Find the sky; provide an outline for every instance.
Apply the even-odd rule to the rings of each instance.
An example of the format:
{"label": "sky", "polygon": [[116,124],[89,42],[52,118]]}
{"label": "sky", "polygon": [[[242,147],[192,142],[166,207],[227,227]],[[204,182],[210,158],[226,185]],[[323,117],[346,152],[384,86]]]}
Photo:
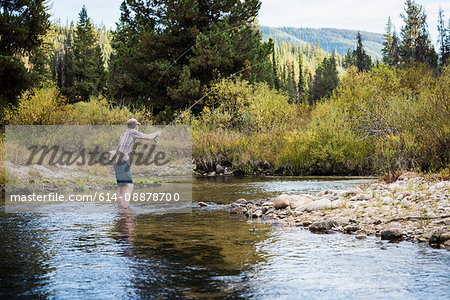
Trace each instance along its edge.
{"label": "sky", "polygon": [[[258,18],[259,25],[281,27],[307,27],[318,28],[327,27],[343,29],[351,29],[374,32],[383,33],[385,29],[388,17],[390,17],[399,34],[403,22],[399,15],[403,12],[404,0],[300,0],[262,0],[262,4]],[[120,3],[124,0],[50,0],[52,19],[59,19],[63,25],[71,21],[76,22],[82,6],[85,5],[89,15],[95,24],[102,24],[109,28],[115,28],[115,24],[120,16]],[[423,6],[427,15],[427,22],[431,37],[435,42],[437,37],[437,22],[439,6],[444,10],[447,20],[450,16],[450,0],[415,0]]]}

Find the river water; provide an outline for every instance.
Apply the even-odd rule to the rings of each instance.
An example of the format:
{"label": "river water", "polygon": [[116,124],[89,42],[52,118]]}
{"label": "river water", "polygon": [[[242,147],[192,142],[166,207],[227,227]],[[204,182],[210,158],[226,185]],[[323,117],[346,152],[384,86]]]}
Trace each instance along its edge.
{"label": "river water", "polygon": [[315,192],[325,189],[341,189],[369,181],[365,179],[273,177],[261,178],[223,178],[193,179],[193,197],[195,202],[204,201],[212,205],[205,208],[194,208],[192,214],[153,214],[112,210],[107,212],[84,214],[69,213],[37,214],[29,213],[13,214],[0,213],[0,297],[39,297],[61,299],[154,298],[215,298],[300,299],[351,299],[374,298],[416,299],[448,299],[450,295],[450,251],[435,249],[407,242],[397,243],[384,243],[373,237],[358,241],[353,235],[316,235],[299,228],[280,227],[229,216],[225,205],[242,197],[248,199],[277,195],[284,192],[293,193]]}

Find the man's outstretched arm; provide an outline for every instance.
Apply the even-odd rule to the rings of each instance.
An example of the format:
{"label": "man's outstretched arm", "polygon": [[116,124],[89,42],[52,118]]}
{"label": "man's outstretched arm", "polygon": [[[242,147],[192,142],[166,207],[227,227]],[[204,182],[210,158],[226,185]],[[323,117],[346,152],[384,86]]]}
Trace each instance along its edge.
{"label": "man's outstretched arm", "polygon": [[142,139],[147,140],[152,140],[156,137],[161,135],[161,131],[156,131],[158,132],[155,132],[151,134],[147,134],[141,133],[140,137],[138,138]]}

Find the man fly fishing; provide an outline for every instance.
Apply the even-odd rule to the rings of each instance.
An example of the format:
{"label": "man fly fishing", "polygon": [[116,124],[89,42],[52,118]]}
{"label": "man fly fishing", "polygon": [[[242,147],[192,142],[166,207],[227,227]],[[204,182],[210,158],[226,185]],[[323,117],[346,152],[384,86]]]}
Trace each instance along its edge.
{"label": "man fly fishing", "polygon": [[158,131],[151,134],[145,134],[137,130],[140,124],[136,119],[129,119],[127,122],[127,130],[121,135],[116,152],[117,161],[114,167],[117,183],[118,184],[117,197],[118,206],[122,208],[128,208],[133,189],[133,181],[130,167],[131,165],[130,156],[136,139],[153,140],[161,135],[161,131]]}

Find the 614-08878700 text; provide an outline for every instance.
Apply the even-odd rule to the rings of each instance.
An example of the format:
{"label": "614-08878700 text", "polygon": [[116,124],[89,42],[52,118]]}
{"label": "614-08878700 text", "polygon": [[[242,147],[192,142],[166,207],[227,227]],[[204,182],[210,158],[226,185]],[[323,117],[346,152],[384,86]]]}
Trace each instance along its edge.
{"label": "614-08878700 text", "polygon": [[[96,192],[93,194],[72,194],[68,195],[55,193],[41,194],[37,194],[35,193],[26,195],[14,194],[9,195],[9,201],[12,202],[98,202],[114,202],[120,199],[118,198],[116,193],[102,192]],[[146,192],[138,192],[140,193],[124,194],[125,201],[140,202],[176,202],[180,200],[180,194],[176,193],[160,192],[156,193]]]}

